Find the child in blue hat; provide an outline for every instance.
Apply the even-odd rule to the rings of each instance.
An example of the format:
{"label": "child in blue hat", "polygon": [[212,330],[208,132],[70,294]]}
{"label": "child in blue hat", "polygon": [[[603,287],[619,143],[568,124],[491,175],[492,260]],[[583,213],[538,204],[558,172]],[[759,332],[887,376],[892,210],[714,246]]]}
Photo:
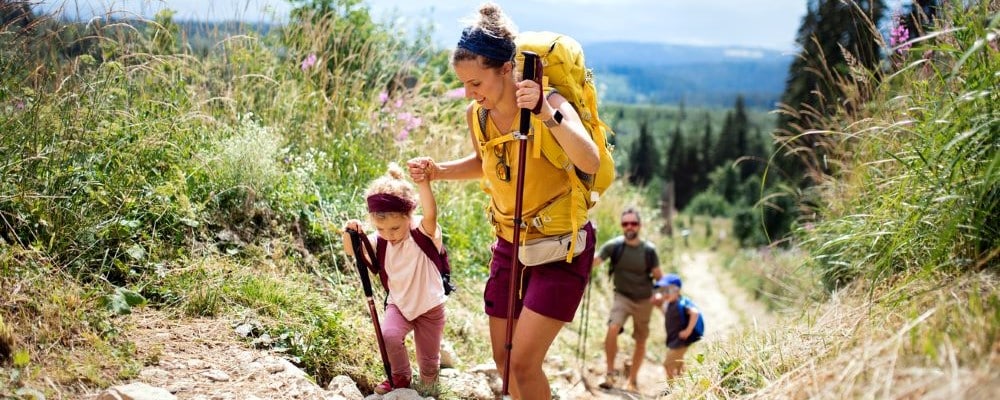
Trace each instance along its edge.
{"label": "child in blue hat", "polygon": [[704,331],[704,324],[702,316],[696,305],[688,298],[680,294],[682,282],[678,275],[672,273],[662,276],[654,285],[655,292],[652,301],[655,306],[662,306],[667,336],[666,342],[668,349],[667,356],[663,364],[665,368],[668,382],[681,374],[684,364],[684,356],[689,346],[702,338]]}

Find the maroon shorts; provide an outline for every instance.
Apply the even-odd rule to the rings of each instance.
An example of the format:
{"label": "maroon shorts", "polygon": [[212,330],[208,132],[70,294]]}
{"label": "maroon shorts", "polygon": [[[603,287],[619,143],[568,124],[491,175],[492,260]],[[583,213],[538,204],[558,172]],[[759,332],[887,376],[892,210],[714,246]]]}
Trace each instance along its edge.
{"label": "maroon shorts", "polygon": [[[584,228],[588,234],[584,251],[574,258],[572,262],[558,261],[546,264],[523,268],[522,279],[516,285],[515,297],[522,293],[523,298],[518,298],[514,307],[515,318],[519,318],[522,307],[526,306],[533,311],[550,318],[571,323],[587,286],[594,256],[596,238],[592,224],[588,222]],[[490,317],[507,318],[513,244],[499,237],[492,248],[492,260],[490,266],[490,275],[484,291],[485,311]]]}

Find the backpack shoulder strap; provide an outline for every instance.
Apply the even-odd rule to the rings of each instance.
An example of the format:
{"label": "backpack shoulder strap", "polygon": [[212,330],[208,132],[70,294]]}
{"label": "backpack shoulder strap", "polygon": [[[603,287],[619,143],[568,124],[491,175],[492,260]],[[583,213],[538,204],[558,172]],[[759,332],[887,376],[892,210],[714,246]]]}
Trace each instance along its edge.
{"label": "backpack shoulder strap", "polygon": [[[383,238],[379,236],[376,240],[376,258],[380,263],[384,263],[386,253],[387,245],[387,241]],[[384,289],[385,289],[388,294],[389,289],[388,282],[388,277],[386,272],[384,266],[382,268],[378,268],[377,272]]]}
{"label": "backpack shoulder strap", "polygon": [[476,114],[478,122],[478,127],[479,129],[475,132],[477,137],[481,143],[485,143],[485,139],[486,125],[488,114],[488,110],[476,104],[474,107]]}
{"label": "backpack shoulder strap", "polygon": [[618,241],[612,251],[610,259],[609,276],[613,274],[614,270],[624,251],[625,247],[625,241],[623,237],[622,240]]}
{"label": "backpack shoulder strap", "polygon": [[476,115],[478,123],[473,125],[473,130],[479,146],[480,154],[483,154],[488,148],[508,142],[516,140],[513,133],[503,134],[488,141],[486,133],[487,132],[488,110],[476,103],[472,105],[470,113]]}
{"label": "backpack shoulder strap", "polygon": [[657,266],[655,247],[649,241],[644,241],[645,253],[645,258],[647,267],[646,269],[647,275],[651,274],[652,270]]}
{"label": "backpack shoulder strap", "polygon": [[440,271],[442,268],[440,254],[436,246],[433,242],[433,240],[417,228],[411,229],[411,234],[418,245],[426,256],[431,259]]}
{"label": "backpack shoulder strap", "polygon": [[411,234],[416,242],[423,252],[436,266],[441,276],[445,292],[447,296],[454,290],[454,286],[450,283],[450,267],[446,250],[443,246],[439,251],[431,238],[418,228],[411,229]]}

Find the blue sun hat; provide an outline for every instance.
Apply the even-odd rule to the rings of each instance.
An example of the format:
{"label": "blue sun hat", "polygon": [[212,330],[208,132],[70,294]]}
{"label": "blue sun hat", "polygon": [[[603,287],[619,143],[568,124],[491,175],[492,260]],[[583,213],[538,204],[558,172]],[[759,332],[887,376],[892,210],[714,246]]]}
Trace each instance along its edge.
{"label": "blue sun hat", "polygon": [[670,273],[663,276],[654,284],[654,288],[658,288],[665,287],[669,285],[673,285],[679,288],[683,285],[681,279],[677,274]]}

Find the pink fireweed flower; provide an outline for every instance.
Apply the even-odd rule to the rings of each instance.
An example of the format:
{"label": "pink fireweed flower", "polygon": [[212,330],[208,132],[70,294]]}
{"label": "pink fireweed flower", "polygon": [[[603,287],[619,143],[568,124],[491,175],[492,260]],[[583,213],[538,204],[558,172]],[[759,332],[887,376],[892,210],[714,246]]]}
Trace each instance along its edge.
{"label": "pink fireweed flower", "polygon": [[456,89],[450,90],[445,93],[445,97],[449,99],[461,99],[465,97],[465,87],[461,87]]}
{"label": "pink fireweed flower", "polygon": [[317,57],[315,53],[310,53],[301,63],[301,70],[304,72],[316,65],[317,61]]}
{"label": "pink fireweed flower", "polygon": [[402,122],[403,126],[397,136],[397,141],[402,141],[408,138],[410,131],[419,128],[422,124],[422,119],[408,112],[403,112],[396,115],[397,121]]}
{"label": "pink fireweed flower", "polygon": [[397,119],[403,122],[407,129],[414,129],[419,128],[422,124],[422,119],[408,112],[404,112],[397,115]]}
{"label": "pink fireweed flower", "polygon": [[894,19],[894,27],[890,33],[890,47],[898,47],[896,51],[899,54],[903,54],[910,48],[912,44],[906,42],[910,39],[910,34],[901,17],[897,15]]}
{"label": "pink fireweed flower", "polygon": [[383,91],[379,93],[379,100],[380,104],[385,105],[388,100],[389,97],[387,92],[385,91]]}

